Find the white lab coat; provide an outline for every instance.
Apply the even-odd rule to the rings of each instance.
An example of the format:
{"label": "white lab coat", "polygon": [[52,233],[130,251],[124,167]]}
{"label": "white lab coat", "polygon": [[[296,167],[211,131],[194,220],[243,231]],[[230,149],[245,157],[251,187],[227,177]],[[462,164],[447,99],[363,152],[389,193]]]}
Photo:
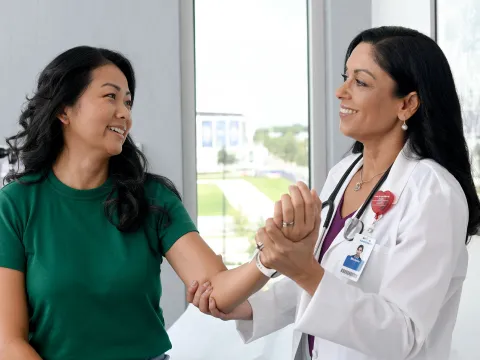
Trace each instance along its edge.
{"label": "white lab coat", "polygon": [[[312,357],[316,360],[440,360],[449,358],[452,332],[455,324],[463,283],[467,272],[468,256],[465,244],[468,219],[468,207],[465,195],[456,179],[440,165],[431,160],[416,160],[406,156],[404,149],[397,158],[381,190],[390,190],[395,196],[394,206],[377,223],[372,234],[377,242],[361,276],[357,283],[341,277],[339,270],[351,249],[351,242],[344,239],[342,229],[321,261],[326,274],[312,297],[289,278],[282,279],[266,290],[253,295],[249,300],[253,309],[253,321],[237,321],[237,329],[245,342],[249,342],[294,323],[293,345],[291,359],[309,359],[305,333],[315,335],[315,345]],[[331,170],[319,197],[326,200],[348,167],[358,155],[352,155],[345,158]],[[345,188],[361,165],[361,160],[345,182],[335,201],[337,207]],[[369,206],[362,219],[366,227],[373,222],[374,214]],[[324,208],[322,219],[327,215]]]}

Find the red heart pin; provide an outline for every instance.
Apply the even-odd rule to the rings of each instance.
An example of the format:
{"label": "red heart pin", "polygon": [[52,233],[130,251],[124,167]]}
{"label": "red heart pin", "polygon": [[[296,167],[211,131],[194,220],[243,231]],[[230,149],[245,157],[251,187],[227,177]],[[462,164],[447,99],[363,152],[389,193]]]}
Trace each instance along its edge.
{"label": "red heart pin", "polygon": [[377,219],[382,215],[383,215],[390,209],[393,204],[395,197],[393,193],[389,191],[379,191],[377,192],[376,192],[372,200],[371,205],[372,209],[376,215],[375,218]]}

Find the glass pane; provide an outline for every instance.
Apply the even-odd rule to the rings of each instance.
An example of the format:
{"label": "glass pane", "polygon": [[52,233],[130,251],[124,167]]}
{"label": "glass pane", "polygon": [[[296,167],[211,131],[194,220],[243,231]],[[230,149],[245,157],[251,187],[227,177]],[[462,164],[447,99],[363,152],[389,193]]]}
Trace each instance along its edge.
{"label": "glass pane", "polygon": [[[468,145],[470,149],[475,183],[480,191],[480,69],[478,65],[480,61],[480,2],[476,0],[437,0],[437,39],[440,46],[445,53],[452,69],[462,105],[463,112],[464,128]],[[480,326],[477,319],[480,319],[480,308],[477,303],[479,292],[478,280],[480,276],[480,266],[474,261],[480,253],[480,239],[474,238],[469,246],[470,263],[466,280],[464,286],[457,323],[453,339],[451,360],[462,360],[477,359],[480,348],[477,335],[480,330]]]}
{"label": "glass pane", "polygon": [[198,225],[200,232],[215,252],[222,254],[226,263],[232,267],[248,261],[253,253],[255,232],[273,213],[274,201],[279,200],[282,193],[288,192],[288,185],[299,180],[309,183],[308,80],[307,23],[306,1],[292,0],[197,0],[195,4],[195,48],[196,64]]}

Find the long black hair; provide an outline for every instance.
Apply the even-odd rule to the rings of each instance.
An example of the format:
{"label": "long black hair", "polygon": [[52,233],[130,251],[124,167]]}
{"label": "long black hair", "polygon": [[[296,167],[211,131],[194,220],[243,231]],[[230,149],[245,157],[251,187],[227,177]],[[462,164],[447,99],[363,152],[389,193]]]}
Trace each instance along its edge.
{"label": "long black hair", "polygon": [[[439,46],[429,37],[417,31],[401,27],[388,26],[369,29],[362,32],[353,39],[348,48],[345,59],[345,65],[355,47],[361,43],[367,43],[373,45],[375,61],[396,83],[395,96],[401,98],[414,91],[418,94],[420,105],[418,109],[408,122],[408,128],[406,132],[410,152],[421,158],[427,158],[432,159],[448,170],[459,182],[466,196],[469,209],[468,235],[478,234],[480,223],[480,203],[473,180],[468,147],[464,136],[460,102],[456,89],[452,73],[448,61]],[[363,151],[363,144],[357,141],[352,148],[352,153],[359,153]]]}
{"label": "long black hair", "polygon": [[[127,78],[133,104],[135,93],[135,77],[133,68],[128,59],[119,53],[107,49],[84,46],[78,46],[65,51],[48,64],[39,76],[36,90],[32,97],[27,97],[27,102],[20,116],[19,123],[22,129],[18,134],[7,138],[7,142],[12,156],[18,159],[21,166],[9,173],[5,178],[6,183],[14,181],[22,182],[24,176],[33,174],[40,175],[35,181],[23,182],[29,184],[45,180],[54,163],[64,147],[64,140],[61,123],[57,117],[65,107],[74,105],[92,81],[92,72],[99,67],[109,64],[117,66]],[[121,154],[111,157],[109,164],[109,174],[113,184],[112,189],[104,204],[105,213],[112,225],[116,214],[115,226],[122,232],[132,232],[138,230],[144,223],[147,216],[152,212],[161,213],[163,226],[168,224],[168,215],[162,207],[150,203],[145,194],[145,181],[150,180],[157,181],[163,184],[179,198],[181,198],[173,183],[164,177],[147,173],[148,163],[143,153],[139,150],[129,134],[124,142]]]}

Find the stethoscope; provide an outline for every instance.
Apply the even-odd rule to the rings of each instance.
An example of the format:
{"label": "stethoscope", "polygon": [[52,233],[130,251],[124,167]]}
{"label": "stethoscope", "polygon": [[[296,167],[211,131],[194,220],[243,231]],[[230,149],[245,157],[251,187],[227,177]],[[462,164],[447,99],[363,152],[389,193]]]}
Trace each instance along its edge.
{"label": "stethoscope", "polygon": [[[361,207],[356,213],[355,216],[346,220],[343,235],[346,240],[351,241],[354,239],[355,235],[363,233],[364,225],[361,218],[368,206],[377,192],[388,176],[391,166],[390,166],[377,183]],[[327,200],[322,203],[322,210],[328,206],[328,211],[322,228],[321,236],[314,253],[317,254],[318,249],[321,245],[324,236],[331,223],[335,209],[334,202],[340,190],[348,177],[363,156],[363,154],[360,154],[345,172],[340,180]]]}

